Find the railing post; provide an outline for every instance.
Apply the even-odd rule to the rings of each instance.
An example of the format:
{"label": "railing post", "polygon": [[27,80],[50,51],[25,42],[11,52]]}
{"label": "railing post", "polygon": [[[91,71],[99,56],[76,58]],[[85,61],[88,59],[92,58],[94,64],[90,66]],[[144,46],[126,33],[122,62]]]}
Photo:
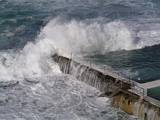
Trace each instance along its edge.
{"label": "railing post", "polygon": [[148,90],[146,89],[144,89],[144,96],[148,96],[147,95]]}
{"label": "railing post", "polygon": [[72,51],[71,53],[71,61],[72,59]]}

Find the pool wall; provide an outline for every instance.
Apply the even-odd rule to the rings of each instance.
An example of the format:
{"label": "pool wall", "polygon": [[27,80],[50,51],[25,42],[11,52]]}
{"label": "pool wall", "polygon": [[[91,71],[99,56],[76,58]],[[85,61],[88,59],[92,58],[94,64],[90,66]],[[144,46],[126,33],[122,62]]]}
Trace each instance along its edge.
{"label": "pool wall", "polygon": [[137,116],[138,117],[143,120],[160,120],[160,106],[155,105],[151,102],[147,101],[140,96],[136,94],[129,91],[131,88],[130,84],[127,83],[119,80],[113,76],[104,74],[100,71],[85,64],[86,65],[77,62],[69,58],[61,56],[55,55],[53,55],[53,58],[55,62],[57,62],[62,72],[66,74],[70,74],[77,78],[77,79],[86,83],[94,87],[95,87],[101,91],[103,95],[105,95],[111,98],[112,102],[112,106],[122,109],[122,110],[131,115]]}

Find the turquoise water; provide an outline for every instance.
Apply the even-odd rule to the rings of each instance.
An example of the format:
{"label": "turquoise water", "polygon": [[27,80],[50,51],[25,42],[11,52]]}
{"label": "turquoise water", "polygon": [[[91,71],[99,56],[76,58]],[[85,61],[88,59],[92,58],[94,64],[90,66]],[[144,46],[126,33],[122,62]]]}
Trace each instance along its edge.
{"label": "turquoise water", "polygon": [[152,88],[148,90],[148,96],[155,98],[155,99],[160,100],[160,96],[159,98],[160,94],[160,87],[155,87],[157,88]]}

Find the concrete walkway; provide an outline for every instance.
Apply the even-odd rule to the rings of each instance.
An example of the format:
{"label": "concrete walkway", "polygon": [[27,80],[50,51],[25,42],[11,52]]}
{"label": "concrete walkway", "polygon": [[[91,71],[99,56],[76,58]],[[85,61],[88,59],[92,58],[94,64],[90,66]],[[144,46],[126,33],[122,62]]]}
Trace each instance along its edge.
{"label": "concrete walkway", "polygon": [[157,87],[160,87],[160,80],[156,80],[156,81],[149,82],[141,84],[139,86],[145,89],[149,89]]}

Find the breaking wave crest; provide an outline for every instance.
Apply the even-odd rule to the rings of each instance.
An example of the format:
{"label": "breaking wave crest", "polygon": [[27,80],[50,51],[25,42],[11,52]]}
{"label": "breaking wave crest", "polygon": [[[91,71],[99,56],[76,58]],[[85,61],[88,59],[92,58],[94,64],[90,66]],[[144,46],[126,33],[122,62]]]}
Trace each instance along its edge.
{"label": "breaking wave crest", "polygon": [[[54,53],[58,53],[63,55],[68,56],[72,54],[77,55],[87,55],[99,53],[97,54],[104,54],[109,51],[126,50],[140,49],[146,46],[150,46],[156,44],[158,44],[157,39],[153,42],[146,40],[141,41],[141,35],[144,39],[145,33],[142,35],[143,31],[138,34],[135,34],[133,30],[131,30],[129,26],[122,21],[114,21],[109,23],[93,22],[80,21],[72,20],[68,22],[58,18],[52,20],[42,29],[40,34],[34,42],[30,42],[21,50],[16,52],[12,50],[8,51],[0,52],[0,79],[7,80],[21,78],[39,76],[43,76],[47,74],[60,73],[59,67],[54,62],[51,57]],[[139,35],[139,41],[135,35]]]}
{"label": "breaking wave crest", "polygon": [[46,26],[42,31],[46,38],[44,39],[54,42],[54,47],[62,51],[65,51],[65,53],[80,54],[88,54],[99,53],[103,54],[106,52],[110,51],[123,50],[121,49],[129,50],[138,48],[138,46],[133,43],[132,35],[131,34],[127,27],[123,22],[119,21],[111,22],[106,24],[102,24],[97,22],[87,23],[89,22],[81,22],[73,20],[69,22],[62,22],[62,21],[58,19],[54,19],[49,23]]}
{"label": "breaking wave crest", "polygon": [[59,18],[58,18],[51,21],[46,25],[42,31],[41,35],[45,36],[44,37],[44,41],[50,41],[53,45],[55,49],[59,50],[64,54],[68,53],[69,54],[93,54],[95,53],[104,54],[107,52],[112,51],[125,50],[129,50],[140,49],[148,46],[152,46],[158,44],[160,44],[160,39],[159,41],[160,36],[155,36],[160,32],[157,30],[152,30],[148,31],[144,30],[135,30],[131,28],[134,27],[134,26],[119,20],[107,23],[99,22],[95,21],[97,22],[91,21],[93,22],[78,21],[74,20],[65,22]]}

